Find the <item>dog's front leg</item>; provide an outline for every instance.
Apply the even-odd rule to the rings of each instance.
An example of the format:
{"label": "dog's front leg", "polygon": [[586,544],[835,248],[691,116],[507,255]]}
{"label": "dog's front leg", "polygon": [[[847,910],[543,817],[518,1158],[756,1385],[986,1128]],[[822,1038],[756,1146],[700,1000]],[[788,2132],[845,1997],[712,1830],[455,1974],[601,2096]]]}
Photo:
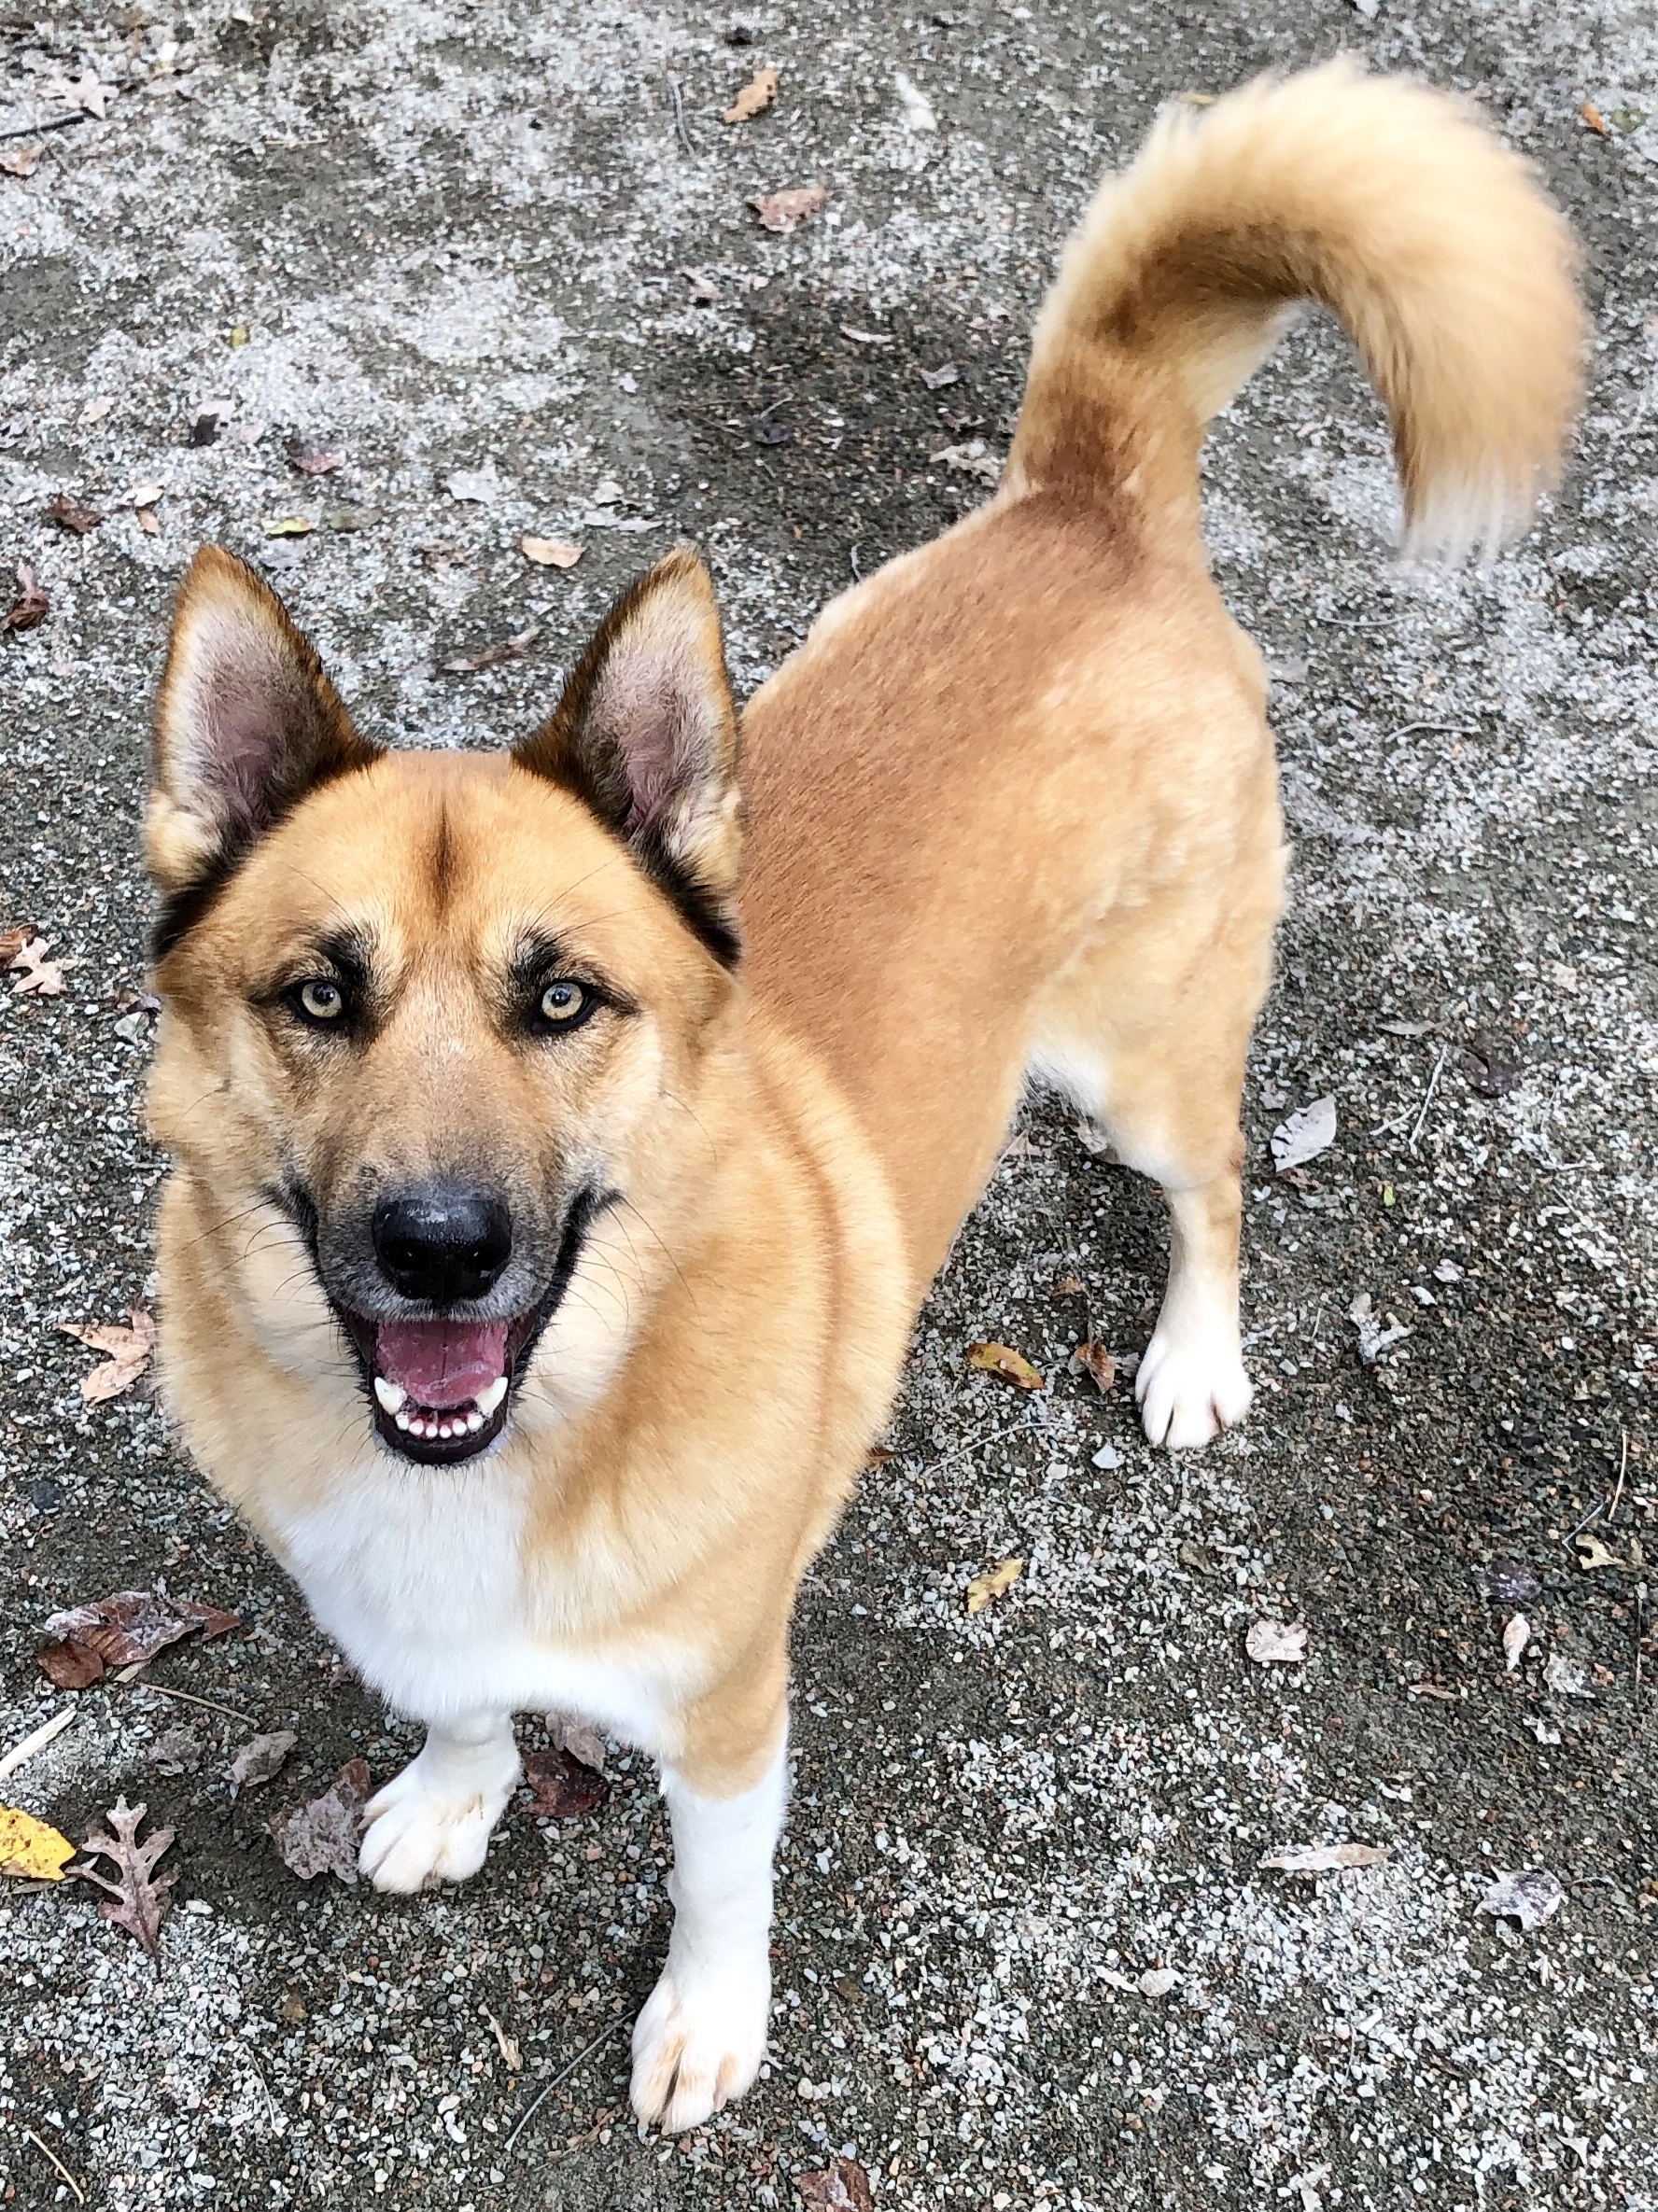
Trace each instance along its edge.
{"label": "dog's front leg", "polygon": [[772,1860],[787,1801],[786,1725],[780,1718],[758,1780],[721,1795],[722,1776],[697,1762],[695,1783],[682,1769],[665,1763],[662,1787],[670,1812],[675,1862],[668,1887],[675,1915],[665,1969],[634,2028],[631,2099],[639,2119],[674,2135],[697,2125],[752,2083],[764,2057],[770,2002],[769,1933],[773,1894]]}
{"label": "dog's front leg", "polygon": [[522,1771],[510,1714],[478,1714],[432,1724],[420,1754],[370,1801],[366,1813],[368,1825],[359,1852],[359,1870],[381,1891],[416,1892],[433,1880],[462,1881],[477,1871],[484,1862],[488,1840]]}

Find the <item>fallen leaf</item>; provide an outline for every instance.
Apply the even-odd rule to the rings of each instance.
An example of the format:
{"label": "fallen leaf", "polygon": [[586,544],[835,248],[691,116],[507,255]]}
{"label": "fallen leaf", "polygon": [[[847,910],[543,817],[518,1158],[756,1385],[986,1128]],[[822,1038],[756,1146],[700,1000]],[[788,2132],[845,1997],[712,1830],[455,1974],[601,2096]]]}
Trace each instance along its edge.
{"label": "fallen leaf", "polygon": [[798,2175],[795,2185],[803,2202],[816,2212],[873,2212],[872,2186],[866,2171],[856,2160],[837,2155],[825,2169]]}
{"label": "fallen leaf", "polygon": [[1479,1910],[1495,1917],[1515,1919],[1526,1932],[1541,1926],[1559,1910],[1566,1895],[1561,1882],[1551,1872],[1537,1867],[1500,1876],[1490,1885],[1482,1900]]}
{"label": "fallen leaf", "polygon": [[954,444],[939,450],[929,456],[931,461],[943,464],[959,472],[974,475],[993,485],[1000,483],[1001,463],[987,450],[984,441],[976,439],[964,443]]}
{"label": "fallen leaf", "polygon": [[6,613],[0,616],[0,631],[21,633],[38,627],[49,610],[49,600],[38,584],[34,570],[26,564],[20,562],[16,566],[17,597]]}
{"label": "fallen leaf", "polygon": [[1145,1970],[1138,1978],[1136,1985],[1141,1995],[1151,1999],[1159,1999],[1169,1995],[1179,1983],[1182,1976],[1175,1968],[1165,1967]]}
{"label": "fallen leaf", "polygon": [[293,1808],[270,1823],[270,1829],[285,1866],[305,1882],[328,1872],[352,1887],[358,1883],[357,1851],[363,1827],[363,1812],[371,1790],[367,1763],[359,1757],[345,1763],[329,1787],[316,1798]]}
{"label": "fallen leaf", "polygon": [[0,1805],[0,1873],[29,1880],[61,1882],[66,1862],[75,1855],[77,1846],[56,1829],[24,1811]]}
{"label": "fallen leaf", "polygon": [[584,549],[579,545],[557,539],[526,534],[520,540],[520,549],[529,560],[540,566],[548,566],[562,569],[573,567],[580,559]]}
{"label": "fallen leaf", "polygon": [[297,1734],[290,1730],[280,1730],[255,1736],[239,1749],[229,1769],[227,1777],[233,1796],[245,1788],[257,1787],[272,1780],[284,1764],[297,1743]]}
{"label": "fallen leaf", "polygon": [[45,149],[43,145],[35,144],[13,147],[0,152],[0,170],[17,178],[27,178],[32,175],[43,157]]}
{"label": "fallen leaf", "polygon": [[975,1616],[1006,1593],[1022,1575],[1025,1563],[1023,1558],[1009,1558],[1002,1561],[993,1569],[970,1580],[966,1586],[964,1596],[965,1609],[969,1617]]}
{"label": "fallen leaf", "polygon": [[1557,1651],[1551,1654],[1544,1670],[1545,1685],[1556,1695],[1582,1700],[1591,1700],[1595,1695],[1587,1664],[1562,1652]]}
{"label": "fallen leaf", "polygon": [[140,529],[146,535],[159,535],[161,525],[152,507],[147,506],[136,511],[135,519]]}
{"label": "fallen leaf", "polygon": [[1384,1862],[1390,1857],[1390,1848],[1345,1842],[1337,1844],[1289,1846],[1263,1856],[1258,1863],[1262,1869],[1271,1869],[1297,1874],[1314,1874],[1329,1870],[1365,1867]]}
{"label": "fallen leaf", "polygon": [[1523,1604],[1536,1599],[1541,1592],[1541,1584],[1536,1574],[1523,1562],[1503,1557],[1489,1562],[1477,1570],[1476,1580],[1482,1594],[1488,1599],[1506,1604]]}
{"label": "fallen leaf", "polygon": [[1578,111],[1581,120],[1590,131],[1601,136],[1609,135],[1608,125],[1593,104],[1586,101],[1580,103]]}
{"label": "fallen leaf", "polygon": [[114,396],[97,396],[88,402],[77,419],[82,426],[91,426],[102,420],[112,412],[117,403]]}
{"label": "fallen leaf", "polygon": [[555,1748],[566,1751],[582,1764],[602,1775],[606,1763],[606,1745],[603,1736],[589,1724],[574,1716],[550,1711],[545,1717],[551,1742]]}
{"label": "fallen leaf", "polygon": [[205,449],[217,442],[221,427],[222,418],[218,410],[203,410],[197,413],[192,421],[188,439],[189,445],[194,449]]}
{"label": "fallen leaf", "polygon": [[203,1747],[200,1739],[194,1730],[185,1727],[177,1727],[166,1730],[150,1743],[147,1762],[158,1772],[168,1775],[178,1775],[197,1771],[202,1763]]}
{"label": "fallen leaf", "polygon": [[525,1778],[534,1793],[528,1813],[535,1818],[579,1819],[597,1808],[608,1795],[608,1785],[591,1767],[560,1746],[529,1754],[525,1759]]}
{"label": "fallen leaf", "polygon": [[1516,1613],[1508,1621],[1503,1631],[1502,1643],[1506,1673],[1512,1674],[1517,1671],[1522,1658],[1531,1639],[1530,1624],[1523,1614]]}
{"label": "fallen leaf", "polygon": [[768,108],[776,99],[779,82],[776,69],[762,66],[737,94],[730,107],[723,113],[721,119],[724,125],[733,125],[747,121]]}
{"label": "fallen leaf", "polygon": [[1349,1317],[1357,1331],[1359,1357],[1365,1365],[1374,1365],[1388,1350],[1412,1334],[1412,1329],[1389,1311],[1381,1321],[1375,1317],[1371,1294],[1365,1292],[1356,1295],[1349,1309]]}
{"label": "fallen leaf", "polygon": [[317,525],[315,519],[295,513],[276,517],[263,523],[263,535],[268,539],[289,539],[304,537],[313,533]]}
{"label": "fallen leaf", "polygon": [[704,270],[686,266],[679,272],[691,286],[694,299],[701,303],[715,303],[722,297],[717,284]]}
{"label": "fallen leaf", "polygon": [[70,1637],[44,1645],[36,1653],[37,1662],[47,1677],[55,1687],[67,1689],[84,1688],[103,1678],[105,1669],[104,1659],[90,1646]]}
{"label": "fallen leaf", "polygon": [[500,479],[491,463],[480,469],[452,471],[445,481],[445,486],[452,499],[464,503],[493,504],[499,497],[501,489]]}
{"label": "fallen leaf", "polygon": [[1581,1532],[1573,1539],[1579,1569],[1587,1572],[1609,1566],[1619,1569],[1625,1563],[1618,1554],[1609,1549],[1598,1536],[1589,1532]]}
{"label": "fallen leaf", "polygon": [[1561,1731],[1557,1725],[1543,1715],[1529,1715],[1524,1717],[1522,1725],[1529,1730],[1541,1746],[1558,1746],[1562,1741]]}
{"label": "fallen leaf", "polygon": [[1264,1618],[1252,1623],[1246,1633],[1245,1647],[1248,1657],[1258,1663],[1299,1663],[1305,1659],[1309,1631],[1304,1624],[1286,1624]]}
{"label": "fallen leaf", "polygon": [[99,120],[105,118],[113,89],[105,85],[91,65],[83,63],[79,79],[70,80],[61,72],[55,73],[46,88],[48,95]]}
{"label": "fallen leaf", "polygon": [[440,665],[444,673],[467,673],[475,672],[522,656],[539,634],[539,626],[533,624],[517,636],[485,647],[474,654],[452,657]]}
{"label": "fallen leaf", "polygon": [[135,1833],[147,1812],[146,1804],[129,1808],[122,1795],[105,1815],[115,1831],[113,1836],[100,1831],[88,1837],[82,1848],[87,1854],[107,1857],[119,1870],[115,1881],[85,1868],[76,1869],[80,1876],[106,1892],[113,1901],[100,1904],[100,1914],[134,1936],[152,1958],[159,1958],[161,1925],[169,1903],[163,1894],[176,1878],[173,1871],[157,1878],[152,1869],[173,1841],[175,1830],[159,1827],[140,1844]]}
{"label": "fallen leaf", "polygon": [[1084,1295],[1086,1287],[1081,1278],[1069,1274],[1057,1279],[1051,1295],[1058,1297]]}
{"label": "fallen leaf", "polygon": [[1472,1089],[1481,1096],[1493,1099],[1503,1097],[1518,1088],[1523,1080],[1523,1070],[1496,1045],[1484,1038],[1476,1038],[1462,1051],[1462,1066]]}
{"label": "fallen leaf", "polygon": [[19,948],[7,964],[9,971],[20,973],[21,979],[11,987],[13,997],[31,995],[45,998],[63,995],[63,973],[75,961],[64,958],[48,959],[48,940],[35,937]]}
{"label": "fallen leaf", "polygon": [[108,1668],[144,1663],[169,1645],[198,1631],[209,1639],[240,1626],[239,1615],[191,1600],[175,1598],[162,1591],[125,1590],[91,1603],[56,1611],[44,1623],[48,1637],[67,1641],[91,1653]]}
{"label": "fallen leaf", "polygon": [[785,235],[791,233],[824,204],[828,195],[824,188],[817,185],[782,189],[768,195],[752,197],[747,203],[758,216],[763,227],[775,233]]}
{"label": "fallen leaf", "polygon": [[600,480],[596,485],[591,496],[592,504],[597,507],[613,506],[623,501],[625,496],[623,484],[615,479],[606,478]]}
{"label": "fallen leaf", "polygon": [[1449,1257],[1443,1257],[1436,1263],[1433,1272],[1436,1281],[1447,1284],[1454,1284],[1464,1280],[1464,1269]]}
{"label": "fallen leaf", "polygon": [[491,2010],[485,2008],[485,2018],[495,2037],[501,2059],[510,2073],[522,2071],[522,2057],[520,2046],[516,2038],[509,2034]]}
{"label": "fallen leaf", "polygon": [[126,497],[126,503],[135,510],[143,510],[152,507],[165,496],[166,485],[160,482],[144,482],[133,486]]}
{"label": "fallen leaf", "polygon": [[1275,1168],[1280,1172],[1299,1167],[1327,1151],[1337,1135],[1337,1112],[1333,1096],[1324,1096],[1290,1114],[1272,1133],[1271,1146]]}
{"label": "fallen leaf", "polygon": [[95,1350],[108,1353],[105,1363],[82,1378],[79,1387],[82,1397],[89,1403],[101,1403],[122,1393],[137,1380],[152,1355],[155,1340],[154,1320],[144,1310],[132,1309],[130,1326],[116,1323],[60,1324],[62,1331]]}
{"label": "fallen leaf", "polygon": [[9,970],[14,960],[23,948],[37,937],[38,931],[33,923],[26,922],[12,926],[0,932],[0,970]]}
{"label": "fallen leaf", "polygon": [[1413,1698],[1446,1702],[1456,1702],[1456,1693],[1441,1685],[1426,1680],[1420,1680],[1407,1686],[1407,1694]]}
{"label": "fallen leaf", "polygon": [[52,498],[44,511],[46,518],[55,523],[65,531],[83,536],[96,529],[104,518],[99,511],[76,503],[67,494],[60,492]]}
{"label": "fallen leaf", "polygon": [[234,350],[246,346],[250,342],[251,334],[249,327],[245,324],[237,324],[231,329],[227,341],[230,347]]}
{"label": "fallen leaf", "polygon": [[1117,1379],[1116,1363],[1105,1348],[1090,1337],[1076,1347],[1071,1356],[1073,1368],[1089,1373],[1102,1395],[1111,1393]]}
{"label": "fallen leaf", "polygon": [[920,380],[928,390],[937,390],[948,387],[959,382],[960,372],[954,363],[946,363],[934,370],[920,368],[919,372]]}
{"label": "fallen leaf", "polygon": [[334,472],[344,465],[347,456],[342,447],[326,445],[314,441],[303,441],[291,450],[288,457],[292,466],[301,473],[313,477],[321,477]]}
{"label": "fallen leaf", "polygon": [[975,1369],[998,1376],[1024,1391],[1035,1391],[1044,1388],[1044,1377],[1021,1354],[1008,1347],[992,1341],[973,1341],[967,1347],[968,1365]]}

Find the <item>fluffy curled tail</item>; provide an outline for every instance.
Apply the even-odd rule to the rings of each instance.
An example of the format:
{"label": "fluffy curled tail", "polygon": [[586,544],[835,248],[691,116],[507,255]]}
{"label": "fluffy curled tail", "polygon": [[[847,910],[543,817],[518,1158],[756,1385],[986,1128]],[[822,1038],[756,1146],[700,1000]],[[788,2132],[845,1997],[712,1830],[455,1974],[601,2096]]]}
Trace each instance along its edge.
{"label": "fluffy curled tail", "polygon": [[1575,244],[1525,163],[1498,141],[1466,103],[1399,78],[1370,77],[1341,60],[1283,81],[1263,77],[1201,110],[1176,105],[1159,120],[1131,168],[1104,183],[1068,247],[1037,324],[1023,409],[1005,482],[1010,494],[1043,486],[1093,498],[1118,489],[1191,501],[1202,428],[1271,349],[1294,301],[1316,301],[1342,320],[1390,413],[1411,552],[1492,552],[1527,524],[1539,491],[1553,482],[1579,397],[1586,329],[1574,282]]}

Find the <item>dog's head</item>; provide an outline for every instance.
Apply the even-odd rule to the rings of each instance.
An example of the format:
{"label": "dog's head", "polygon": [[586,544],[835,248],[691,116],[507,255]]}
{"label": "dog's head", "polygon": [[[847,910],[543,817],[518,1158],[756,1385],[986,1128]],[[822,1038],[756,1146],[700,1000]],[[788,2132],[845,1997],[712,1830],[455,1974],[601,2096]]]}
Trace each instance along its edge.
{"label": "dog's head", "polygon": [[383,1447],[415,1462],[448,1464],[475,1456],[503,1433],[538,1344],[556,1314],[597,1376],[612,1361],[659,1264],[660,1223],[682,1210],[709,1159],[693,1101],[737,1011],[734,895],[740,851],[736,731],[710,582],[693,553],[677,551],[650,571],[610,613],[543,728],[509,753],[390,752],[364,740],[276,597],[243,564],[212,548],[198,554],[181,588],[158,705],[147,851],[162,903],[155,947],[165,1015],[151,1097],[154,1126],[197,1184],[204,1225],[259,1340],[287,1367],[352,1377]]}

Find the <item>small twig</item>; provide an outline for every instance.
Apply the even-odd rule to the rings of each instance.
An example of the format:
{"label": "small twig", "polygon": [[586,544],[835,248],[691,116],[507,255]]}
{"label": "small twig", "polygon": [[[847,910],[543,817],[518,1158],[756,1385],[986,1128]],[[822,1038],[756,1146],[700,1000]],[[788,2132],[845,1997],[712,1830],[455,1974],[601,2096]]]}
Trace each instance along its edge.
{"label": "small twig", "polygon": [[1414,1152],[1439,1084],[1449,1050],[1449,1043],[1441,1043],[1422,1103],[1408,1141],[1408,1150]]}
{"label": "small twig", "polygon": [[20,1768],[72,1724],[77,1708],[71,1704],[49,1718],[22,1739],[0,1759],[0,1778],[8,1775]]}
{"label": "small twig", "polygon": [[1644,1581],[1637,1585],[1635,1613],[1635,1665],[1634,1673],[1635,1688],[1638,1693],[1642,1678],[1642,1649],[1647,1587]]}
{"label": "small twig", "polygon": [[667,76],[677,132],[688,154],[698,159],[698,149],[691,137],[684,118],[682,101],[678,77],[670,71]]}
{"label": "small twig", "polygon": [[[1612,1500],[1606,1516],[1607,1526],[1610,1527],[1615,1521],[1622,1499],[1626,1474],[1629,1448],[1627,1431],[1621,1431],[1621,1461]],[[6,1771],[4,1766],[0,1764],[0,1773]]]}
{"label": "small twig", "polygon": [[1420,733],[1429,733],[1473,736],[1480,735],[1479,729],[1462,725],[1453,725],[1423,721],[1408,723],[1389,734],[1391,739],[1397,739],[1410,734]]}
{"label": "small twig", "polygon": [[854,581],[861,582],[863,579],[859,560],[860,546],[857,542],[850,547],[849,557],[850,567]]}
{"label": "small twig", "polygon": [[281,2114],[269,2083],[250,2046],[240,2037],[232,2037],[232,2042],[248,2061],[264,2092],[267,2102],[270,2126],[273,2134],[280,2133]]}
{"label": "small twig", "polygon": [[78,124],[91,119],[86,112],[77,112],[21,126],[9,128],[0,132],[0,141],[28,137]]}
{"label": "small twig", "polygon": [[218,1701],[149,1681],[140,1681],[134,1687],[157,1694],[189,1702],[223,1715],[247,1726],[256,1728],[260,1725],[255,1718]]}
{"label": "small twig", "polygon": [[611,2020],[587,2046],[546,2081],[521,2116],[503,2147],[503,2157],[511,2154],[520,2135],[552,2093],[625,2023],[625,2014]]}
{"label": "small twig", "polygon": [[77,2202],[83,2205],[86,2202],[85,2192],[53,2151],[32,2128],[25,2128],[22,2133],[45,2156],[62,2179],[72,2191]]}

